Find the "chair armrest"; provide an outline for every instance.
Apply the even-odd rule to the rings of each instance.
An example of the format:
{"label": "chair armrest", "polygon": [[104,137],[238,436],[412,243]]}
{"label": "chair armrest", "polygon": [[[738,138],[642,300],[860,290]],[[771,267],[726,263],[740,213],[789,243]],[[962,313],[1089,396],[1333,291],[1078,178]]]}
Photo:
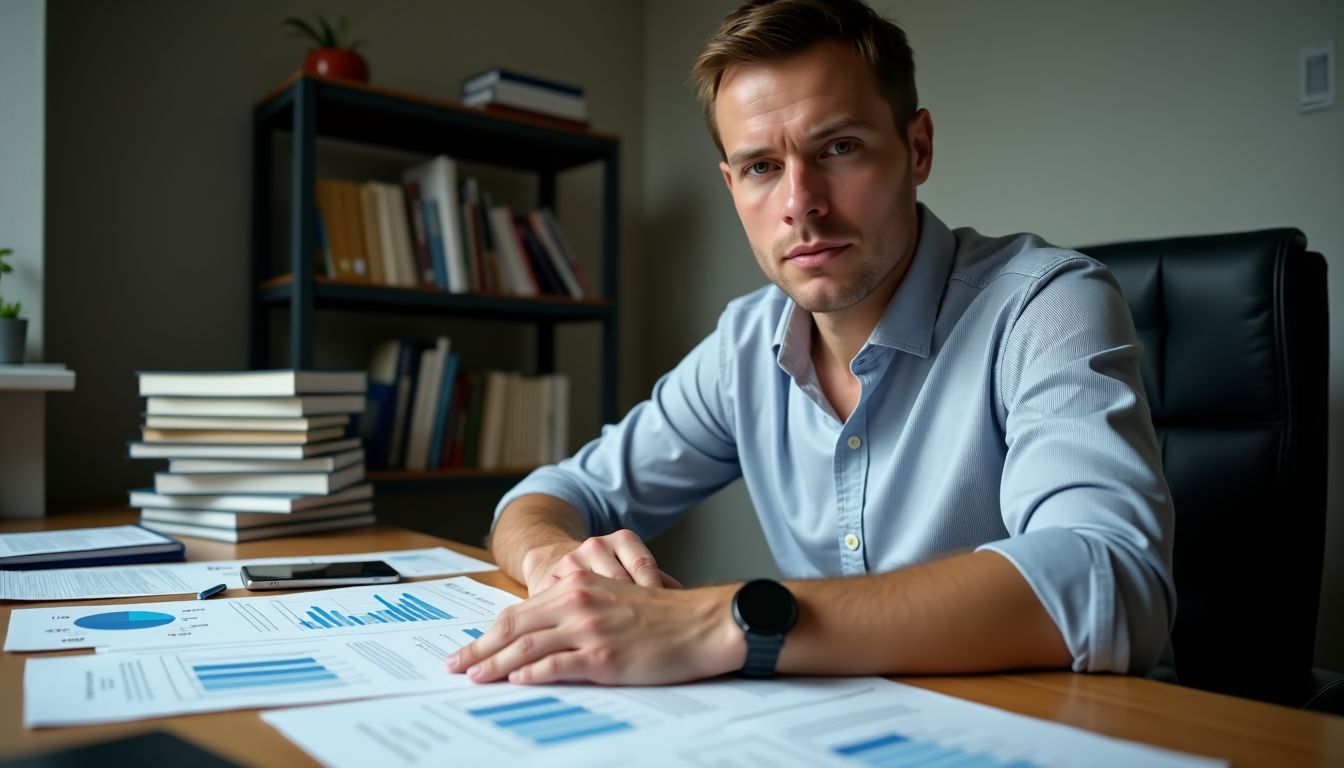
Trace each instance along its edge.
{"label": "chair armrest", "polygon": [[1311,676],[1312,686],[1308,699],[1302,707],[1306,710],[1344,716],[1344,675],[1327,670],[1319,669],[1314,669]]}

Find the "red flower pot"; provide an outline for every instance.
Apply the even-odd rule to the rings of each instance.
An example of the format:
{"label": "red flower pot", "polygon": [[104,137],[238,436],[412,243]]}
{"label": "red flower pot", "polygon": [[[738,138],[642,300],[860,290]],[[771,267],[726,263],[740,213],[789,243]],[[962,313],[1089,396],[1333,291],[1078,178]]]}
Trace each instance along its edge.
{"label": "red flower pot", "polygon": [[369,82],[369,69],[365,60],[355,51],[337,48],[320,48],[310,52],[304,61],[304,69],[306,73],[364,82]]}

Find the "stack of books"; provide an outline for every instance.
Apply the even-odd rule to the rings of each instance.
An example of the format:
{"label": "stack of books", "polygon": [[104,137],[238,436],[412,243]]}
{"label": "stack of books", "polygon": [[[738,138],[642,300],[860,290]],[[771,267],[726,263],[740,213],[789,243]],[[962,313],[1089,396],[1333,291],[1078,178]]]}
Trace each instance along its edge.
{"label": "stack of books", "polygon": [[141,509],[141,525],[157,531],[234,542],[373,524],[371,485],[365,481],[365,454],[358,437],[347,437],[352,415],[364,412],[367,373],[277,370],[236,372],[146,372],[139,374],[140,395],[147,398],[142,439],[129,444],[131,458],[168,459],[168,471],[156,473],[153,488],[131,491],[130,506]]}
{"label": "stack of books", "polygon": [[467,106],[484,107],[503,112],[514,111],[565,121],[580,127],[586,127],[588,119],[586,99],[583,88],[502,69],[496,68],[479,74],[462,82],[462,103]]}

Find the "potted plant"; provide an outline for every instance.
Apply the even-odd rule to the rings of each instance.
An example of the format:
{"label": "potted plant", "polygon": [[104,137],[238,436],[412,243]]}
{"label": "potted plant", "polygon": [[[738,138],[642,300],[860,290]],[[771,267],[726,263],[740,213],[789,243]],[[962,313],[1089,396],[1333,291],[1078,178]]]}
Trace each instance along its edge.
{"label": "potted plant", "polygon": [[[20,302],[6,303],[0,296],[0,364],[17,364],[23,361],[26,343],[27,320],[18,317],[21,307]],[[11,248],[0,248],[0,276],[13,271],[13,267],[4,260],[14,252]]]}
{"label": "potted plant", "polygon": [[322,15],[314,13],[315,25],[297,17],[289,17],[283,20],[282,26],[289,28],[291,37],[306,39],[314,45],[306,57],[303,68],[306,73],[342,78],[362,82],[369,82],[369,69],[366,60],[355,51],[362,41],[349,41],[348,16],[342,15],[333,26]]}

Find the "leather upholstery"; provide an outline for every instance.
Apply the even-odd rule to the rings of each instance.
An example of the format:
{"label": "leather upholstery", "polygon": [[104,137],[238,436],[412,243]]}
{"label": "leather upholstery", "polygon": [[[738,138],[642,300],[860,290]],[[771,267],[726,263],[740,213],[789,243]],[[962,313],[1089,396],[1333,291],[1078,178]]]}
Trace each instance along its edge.
{"label": "leather upholstery", "polygon": [[1308,701],[1322,571],[1326,502],[1326,455],[1328,334],[1325,263],[1320,254],[1307,252],[1305,237],[1295,229],[1276,230],[1112,244],[1078,249],[1109,265],[1122,287],[1143,343],[1142,374],[1176,511],[1174,566],[1178,606],[1172,639],[1178,682],[1195,687],[1298,706]]}

